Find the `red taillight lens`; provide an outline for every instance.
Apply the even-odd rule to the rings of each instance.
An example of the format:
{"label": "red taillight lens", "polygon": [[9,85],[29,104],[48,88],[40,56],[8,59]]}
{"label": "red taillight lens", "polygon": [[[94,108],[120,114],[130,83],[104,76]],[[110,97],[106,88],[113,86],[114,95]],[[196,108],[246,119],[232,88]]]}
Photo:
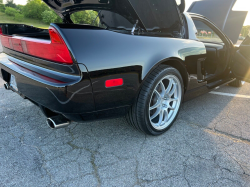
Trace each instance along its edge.
{"label": "red taillight lens", "polygon": [[63,43],[63,42],[61,38],[54,28],[51,28],[50,26],[49,31],[49,32],[52,44],[53,43]]}
{"label": "red taillight lens", "polygon": [[106,88],[115,87],[124,85],[123,84],[123,79],[121,78],[117,79],[115,79],[107,80],[105,83]]}
{"label": "red taillight lens", "polygon": [[23,53],[36,57],[51,61],[65,64],[69,65],[73,64],[73,60],[72,59],[69,51],[65,43],[55,28],[51,27],[50,26],[49,31],[51,41],[22,37],[13,36],[15,37],[1,35],[1,41],[3,46],[14,50]]}
{"label": "red taillight lens", "polygon": [[2,34],[2,28],[0,26],[0,34]]}
{"label": "red taillight lens", "polygon": [[9,48],[10,48],[9,39],[10,37],[2,35],[1,36],[1,42],[4,47]]}

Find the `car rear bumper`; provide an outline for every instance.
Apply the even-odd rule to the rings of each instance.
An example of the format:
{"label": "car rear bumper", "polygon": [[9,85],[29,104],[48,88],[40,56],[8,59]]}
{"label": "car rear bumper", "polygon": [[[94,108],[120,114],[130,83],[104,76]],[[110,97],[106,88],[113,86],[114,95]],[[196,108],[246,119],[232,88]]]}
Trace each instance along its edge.
{"label": "car rear bumper", "polygon": [[47,108],[56,113],[68,115],[82,114],[92,112],[95,110],[94,100],[93,98],[91,82],[87,76],[78,76],[66,74],[59,72],[54,71],[31,64],[25,62],[12,57],[2,53],[0,56],[0,74],[2,78],[5,82],[9,83],[10,79],[10,75],[14,75],[16,79],[18,91],[15,91],[25,98],[30,100],[40,106]]}

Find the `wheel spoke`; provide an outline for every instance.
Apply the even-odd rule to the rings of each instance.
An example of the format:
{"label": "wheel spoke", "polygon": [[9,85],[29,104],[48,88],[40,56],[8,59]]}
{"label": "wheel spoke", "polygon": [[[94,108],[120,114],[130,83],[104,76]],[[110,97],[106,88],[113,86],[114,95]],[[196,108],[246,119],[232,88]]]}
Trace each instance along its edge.
{"label": "wheel spoke", "polygon": [[173,85],[172,89],[169,93],[170,98],[175,92],[176,90],[176,83],[173,83]]}
{"label": "wheel spoke", "polygon": [[169,84],[166,90],[165,89],[165,94],[168,94],[170,91],[172,87],[173,83],[173,79],[169,79]]}
{"label": "wheel spoke", "polygon": [[159,98],[156,103],[152,106],[151,106],[149,110],[152,110],[160,106],[161,102],[161,100]]}
{"label": "wheel spoke", "polygon": [[161,124],[163,121],[164,114],[164,110],[161,110],[159,115],[159,119],[158,126],[161,126]]}
{"label": "wheel spoke", "polygon": [[168,101],[170,102],[174,101],[178,101],[178,98],[169,98]]}
{"label": "wheel spoke", "polygon": [[161,97],[160,93],[156,90],[154,92],[157,97],[157,100],[155,104],[148,109],[151,110],[152,110],[158,107],[161,103]]}
{"label": "wheel spoke", "polygon": [[150,117],[151,120],[158,116],[159,115],[161,111],[161,107],[158,107],[156,112]]}
{"label": "wheel spoke", "polygon": [[165,93],[165,87],[162,81],[160,82],[161,90],[161,97],[164,97]]}
{"label": "wheel spoke", "polygon": [[161,94],[156,90],[155,89],[155,93],[158,97],[158,99],[161,99]]}
{"label": "wheel spoke", "polygon": [[165,124],[168,120],[168,114],[169,116],[167,108],[165,111],[164,109],[165,115],[164,122]]}
{"label": "wheel spoke", "polygon": [[175,108],[171,106],[167,107],[171,110],[175,110]]}

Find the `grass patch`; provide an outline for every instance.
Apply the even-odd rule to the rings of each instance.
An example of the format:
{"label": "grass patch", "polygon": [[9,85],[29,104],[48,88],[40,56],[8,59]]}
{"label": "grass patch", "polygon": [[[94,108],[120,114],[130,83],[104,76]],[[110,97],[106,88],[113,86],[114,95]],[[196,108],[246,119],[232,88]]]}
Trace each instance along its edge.
{"label": "grass patch", "polygon": [[0,12],[0,23],[11,23],[22,24],[31,25],[35,27],[46,29],[49,27],[49,24],[46,24],[39,20],[35,19],[28,18],[24,18],[23,21],[19,22],[19,21],[14,20],[14,17],[9,16],[2,12]]}

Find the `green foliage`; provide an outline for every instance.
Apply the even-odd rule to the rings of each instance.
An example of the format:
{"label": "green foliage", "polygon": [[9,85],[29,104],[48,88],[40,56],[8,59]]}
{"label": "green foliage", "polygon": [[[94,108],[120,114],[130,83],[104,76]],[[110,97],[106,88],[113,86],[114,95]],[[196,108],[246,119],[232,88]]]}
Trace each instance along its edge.
{"label": "green foliage", "polygon": [[241,34],[244,38],[245,37],[250,34],[250,26],[244,26],[242,29]]}
{"label": "green foliage", "polygon": [[29,18],[24,17],[23,21],[19,22],[21,21],[16,21],[13,16],[9,16],[2,12],[0,12],[0,23],[13,23],[18,24],[22,23],[20,24],[33,25],[35,27],[47,29],[49,26],[49,25],[44,23],[40,20]]}
{"label": "green foliage", "polygon": [[43,22],[48,24],[53,23],[59,23],[61,22],[61,18],[54,12],[50,10],[45,10],[42,14],[42,18]]}
{"label": "green foliage", "polygon": [[3,0],[0,0],[0,4],[3,4]]}
{"label": "green foliage", "polygon": [[5,5],[4,4],[0,4],[0,12],[5,12]]}
{"label": "green foliage", "polygon": [[93,24],[93,20],[94,21],[98,14],[96,11],[88,10],[84,11],[82,11],[76,12],[71,15],[71,21],[72,19],[73,23],[78,24],[88,24],[97,26],[99,22],[99,19],[97,19]]}
{"label": "green foliage", "polygon": [[50,10],[48,6],[43,2],[40,0],[28,0],[28,3],[24,6],[22,11],[25,17],[38,19],[42,19],[42,13],[47,10]]}
{"label": "green foliage", "polygon": [[15,16],[14,20],[15,18],[15,20],[20,22],[23,21],[24,17],[25,16],[19,13],[16,13]]}
{"label": "green foliage", "polygon": [[17,5],[16,8],[17,11],[22,14],[23,12],[24,5]]}
{"label": "green foliage", "polygon": [[16,3],[15,5],[14,0],[7,0],[6,4],[4,5],[7,7],[17,8],[16,7]]}
{"label": "green foliage", "polygon": [[17,10],[11,7],[6,7],[5,12],[7,15],[11,16],[15,16],[16,13],[18,13]]}

